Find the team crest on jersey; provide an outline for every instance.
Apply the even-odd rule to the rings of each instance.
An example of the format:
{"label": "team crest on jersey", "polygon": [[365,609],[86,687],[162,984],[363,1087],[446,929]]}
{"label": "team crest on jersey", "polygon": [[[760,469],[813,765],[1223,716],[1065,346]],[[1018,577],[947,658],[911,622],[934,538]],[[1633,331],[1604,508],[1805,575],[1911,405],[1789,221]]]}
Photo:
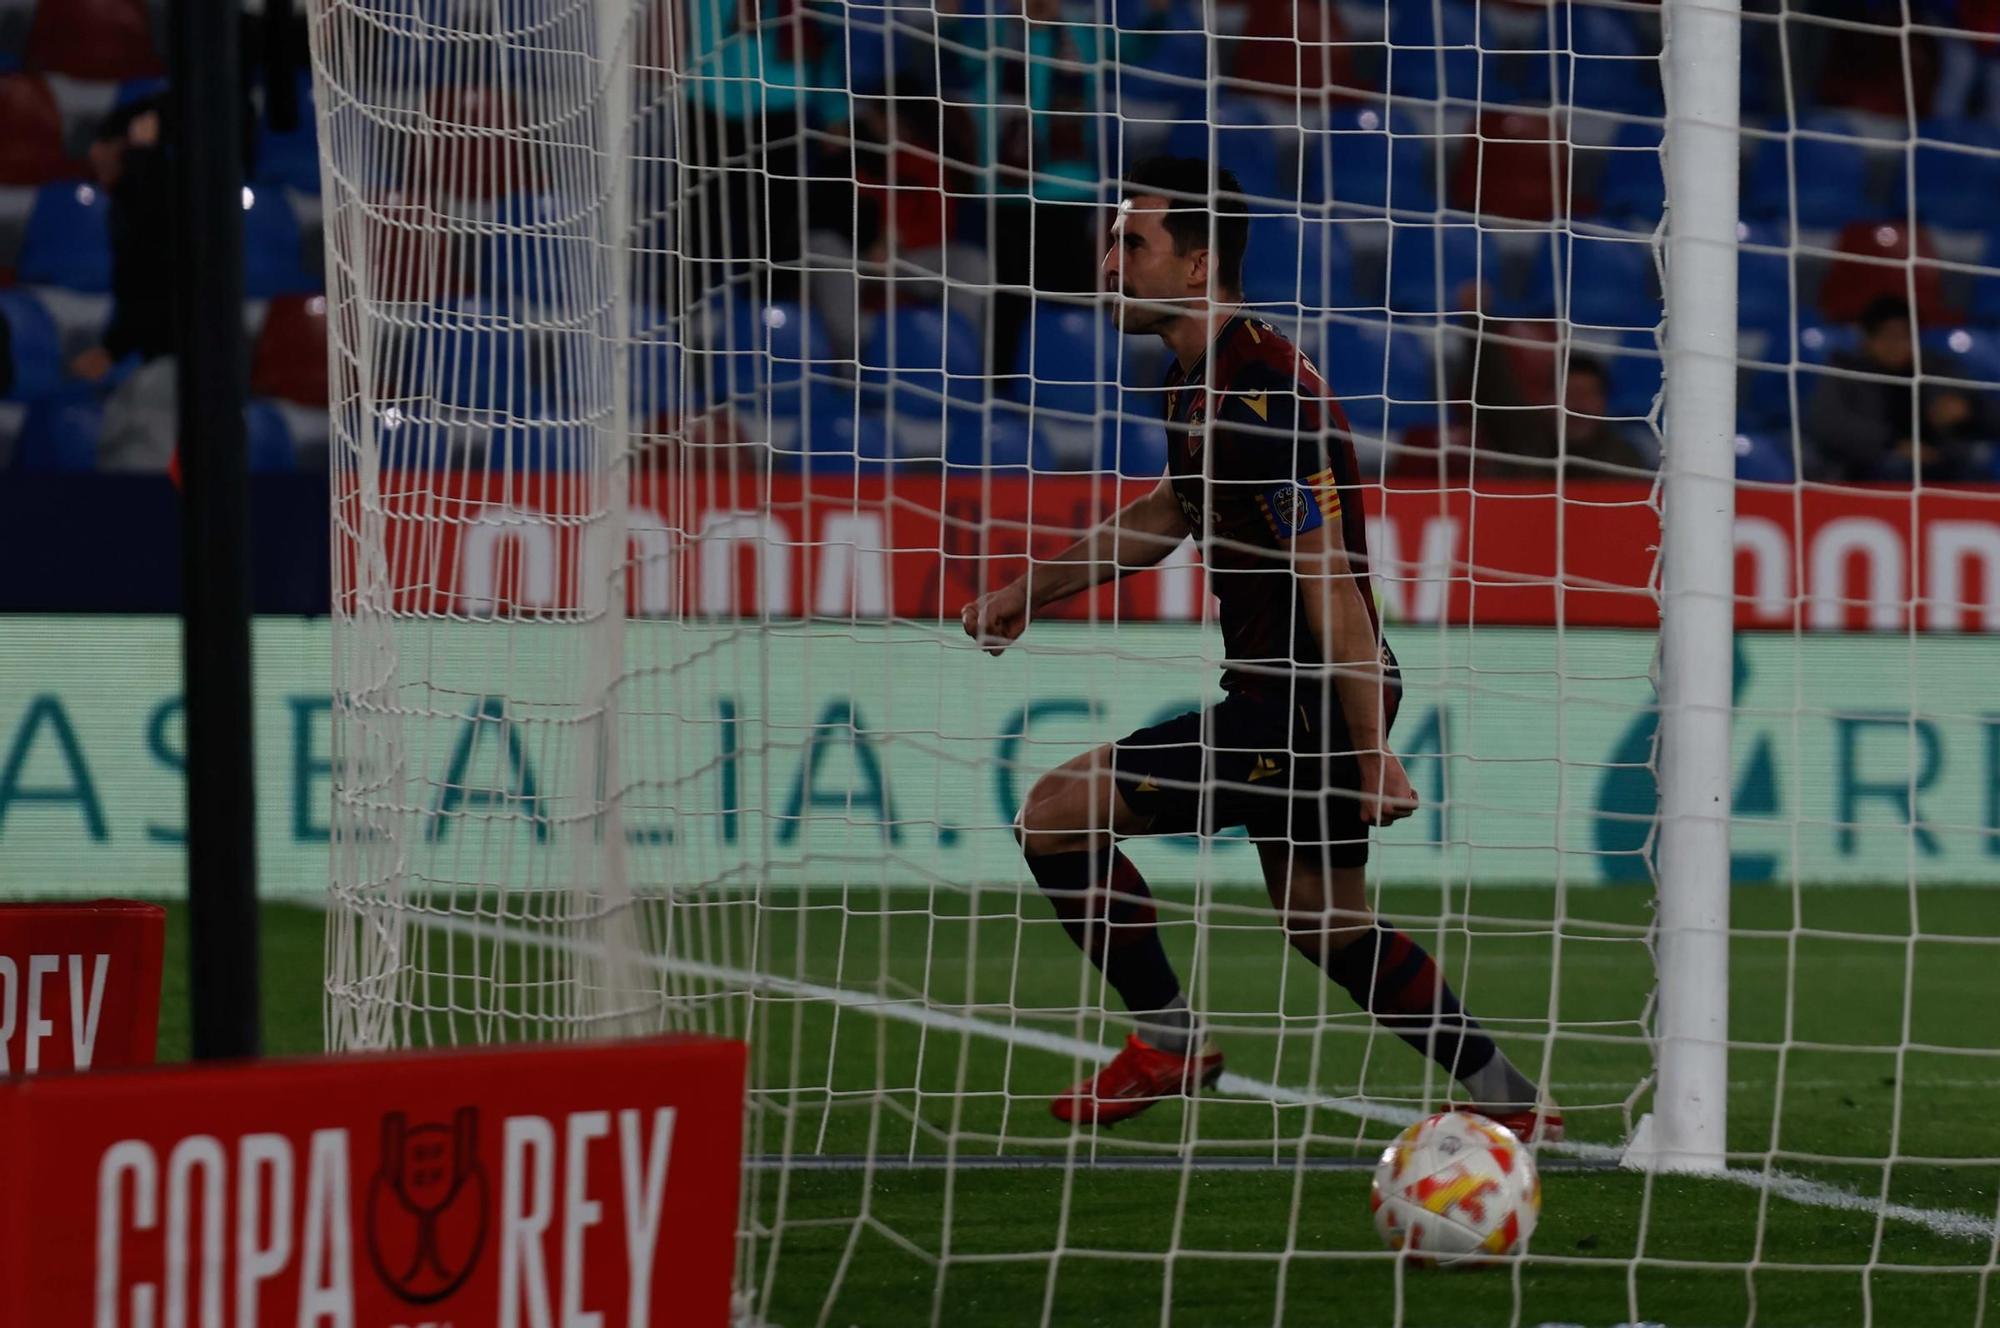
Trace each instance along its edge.
{"label": "team crest on jersey", "polygon": [[1281,526],[1289,530],[1297,530],[1303,527],[1309,502],[1303,491],[1296,487],[1290,487],[1279,491],[1273,495],[1272,506]]}

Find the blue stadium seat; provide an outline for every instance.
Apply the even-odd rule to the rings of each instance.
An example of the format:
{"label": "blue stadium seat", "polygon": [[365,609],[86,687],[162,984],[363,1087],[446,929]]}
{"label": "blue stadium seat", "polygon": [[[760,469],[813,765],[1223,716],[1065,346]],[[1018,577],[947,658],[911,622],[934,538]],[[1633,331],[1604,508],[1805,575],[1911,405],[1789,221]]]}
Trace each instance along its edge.
{"label": "blue stadium seat", "polygon": [[1362,437],[1383,438],[1411,427],[1443,423],[1430,328],[1392,326],[1388,321],[1335,319],[1326,324],[1324,355],[1320,359],[1328,384],[1345,409],[1352,429]]}
{"label": "blue stadium seat", "polygon": [[1653,254],[1649,240],[1624,240],[1575,234],[1569,238],[1569,318],[1575,323],[1593,327],[1650,328],[1659,323],[1662,313]]}
{"label": "blue stadium seat", "polygon": [[1467,0],[1443,0],[1439,3],[1393,4],[1387,6],[1388,65],[1385,74],[1385,90],[1395,98],[1429,102],[1442,96],[1470,101],[1479,93],[1480,63],[1477,8]]}
{"label": "blue stadium seat", "polygon": [[0,289],[0,316],[8,325],[13,365],[13,383],[8,399],[20,401],[36,401],[56,394],[65,382],[65,370],[58,328],[48,309],[29,291],[21,289]]}
{"label": "blue stadium seat", "polygon": [[1434,226],[1400,225],[1391,227],[1388,278],[1389,309],[1398,313],[1438,313],[1473,306],[1464,296],[1465,286],[1481,277],[1481,248],[1478,230],[1471,224]]}
{"label": "blue stadium seat", "polygon": [[1981,120],[1931,120],[1920,125],[1920,140],[1914,150],[1917,221],[1922,225],[1952,229],[1985,229],[1993,223],[1993,200],[2000,195],[2000,128]]}
{"label": "blue stadium seat", "polygon": [[[1788,329],[1796,321],[1799,310],[1794,310],[1791,287],[1792,262],[1788,229],[1780,223],[1756,223],[1743,227],[1738,250],[1738,322],[1744,328]],[[1813,292],[1801,292],[1800,309],[1812,307]]]}
{"label": "blue stadium seat", "polygon": [[1280,135],[1262,117],[1261,109],[1249,103],[1228,103],[1219,103],[1215,122],[1186,121],[1178,123],[1168,139],[1168,150],[1177,155],[1219,160],[1235,173],[1253,211],[1292,210],[1300,199],[1299,180],[1281,169]]}
{"label": "blue stadium seat", "polygon": [[880,414],[864,411],[858,415],[850,414],[834,418],[825,428],[816,427],[804,435],[806,469],[815,474],[835,474],[878,473],[896,459],[887,422]]}
{"label": "blue stadium seat", "polygon": [[282,412],[274,402],[254,397],[246,404],[246,435],[249,470],[255,474],[291,473],[297,469],[296,453],[290,430]]}
{"label": "blue stadium seat", "polygon": [[263,185],[292,188],[314,196],[320,192],[319,158],[317,149],[316,120],[310,72],[302,71],[297,81],[297,123],[292,130],[280,133],[272,128],[267,113],[258,120],[254,180]]}
{"label": "blue stadium seat", "polygon": [[1422,134],[1415,122],[1399,111],[1386,114],[1377,104],[1331,110],[1325,129],[1308,131],[1302,140],[1308,200],[1317,203],[1338,203],[1373,211],[1387,209],[1428,214],[1436,210],[1436,187],[1430,160],[1434,138]]}
{"label": "blue stadium seat", "polygon": [[1951,328],[1923,332],[1921,341],[1925,357],[1922,368],[1925,375],[1949,372],[1952,376],[2000,388],[2000,332],[1982,328]]}
{"label": "blue stadium seat", "polygon": [[1658,222],[1664,208],[1664,184],[1662,159],[1659,153],[1661,129],[1655,124],[1633,123],[1622,126],[1613,138],[1610,150],[1603,152],[1604,164],[1596,189],[1598,209],[1603,216],[1638,228],[1649,229]]}
{"label": "blue stadium seat", "polygon": [[1665,115],[1658,59],[1660,44],[1656,20],[1649,32],[1636,15],[1604,5],[1588,4],[1567,6],[1571,26],[1569,48],[1573,53],[1567,85],[1558,83],[1558,98],[1581,110],[1600,110],[1661,119]]}
{"label": "blue stadium seat", "polygon": [[1840,113],[1818,112],[1803,116],[1789,145],[1784,135],[1760,139],[1751,153],[1743,181],[1742,214],[1752,218],[1781,220],[1796,215],[1797,226],[1818,228],[1837,227],[1851,221],[1901,212],[1901,202],[1887,198],[1878,186],[1891,159],[1901,160],[1901,145],[1863,139],[1852,120]]}
{"label": "blue stadium seat", "polygon": [[898,422],[936,427],[944,421],[946,403],[975,404],[983,400],[986,370],[978,333],[963,316],[930,307],[900,307],[879,319],[862,347],[860,379],[865,406],[892,411]]}
{"label": "blue stadium seat", "polygon": [[96,400],[59,399],[40,402],[29,408],[16,442],[13,467],[25,473],[89,473],[97,468],[97,443],[103,427],[103,406]]}
{"label": "blue stadium seat", "polygon": [[19,280],[29,284],[45,284],[98,293],[110,292],[112,263],[109,233],[109,196],[92,184],[64,181],[41,186],[29,217],[18,264]]}
{"label": "blue stadium seat", "polygon": [[282,188],[265,186],[246,188],[243,221],[244,284],[246,297],[260,300],[283,294],[312,292],[320,285],[304,266],[302,231]]}
{"label": "blue stadium seat", "polygon": [[990,414],[983,418],[967,413],[947,434],[944,459],[947,467],[964,470],[1021,470],[1028,467],[1037,448],[1040,433],[1024,409],[1014,403],[996,402]]}
{"label": "blue stadium seat", "polygon": [[1663,384],[1663,360],[1654,332],[1635,331],[1622,334],[1614,347],[1578,342],[1574,347],[1599,359],[1609,375],[1608,394],[1611,413],[1622,418],[1638,418],[1647,415]]}
{"label": "blue stadium seat", "polygon": [[1128,389],[1121,392],[1117,411],[1106,418],[1103,424],[1101,469],[1135,479],[1161,475],[1166,469],[1167,438],[1164,423],[1164,392],[1158,389]]}
{"label": "blue stadium seat", "polygon": [[1777,484],[1791,484],[1798,478],[1789,434],[1751,433],[1738,435],[1735,440],[1736,455],[1736,477],[1741,481]]}
{"label": "blue stadium seat", "polygon": [[1038,302],[1031,322],[1021,333],[1008,395],[1039,410],[1092,419],[1113,400],[1119,380],[1122,338],[1097,308],[1050,302]]}
{"label": "blue stadium seat", "polygon": [[446,406],[521,414],[529,412],[540,395],[536,377],[537,359],[532,353],[531,338],[484,302],[470,301],[439,311],[431,325],[416,333],[410,357],[415,379],[408,387]]}
{"label": "blue stadium seat", "polygon": [[1284,317],[1328,309],[1353,308],[1363,303],[1354,290],[1352,254],[1342,224],[1321,219],[1272,216],[1253,218],[1244,268],[1245,295],[1253,304],[1265,306],[1269,317]]}

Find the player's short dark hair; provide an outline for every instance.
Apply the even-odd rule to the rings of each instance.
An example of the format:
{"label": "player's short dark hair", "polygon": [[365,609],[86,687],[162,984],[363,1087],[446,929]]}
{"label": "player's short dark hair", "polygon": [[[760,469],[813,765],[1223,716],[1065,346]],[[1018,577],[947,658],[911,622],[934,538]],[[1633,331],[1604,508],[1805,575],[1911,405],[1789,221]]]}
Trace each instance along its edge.
{"label": "player's short dark hair", "polygon": [[1862,311],[1860,323],[1864,332],[1872,336],[1889,323],[1900,322],[1907,324],[1911,321],[1911,313],[1908,303],[1902,298],[1892,295],[1882,295],[1871,300]]}
{"label": "player's short dark hair", "polygon": [[1210,249],[1216,288],[1234,294],[1242,290],[1242,269],[1249,228],[1249,207],[1237,177],[1225,167],[1211,171],[1210,163],[1198,158],[1163,155],[1142,160],[1129,171],[1122,184],[1126,197],[1141,195],[1163,196],[1170,205],[1162,222],[1180,255],[1199,248]]}
{"label": "player's short dark hair", "polygon": [[1572,354],[1568,363],[1568,372],[1571,377],[1582,376],[1590,377],[1608,386],[1610,379],[1608,368],[1602,360],[1588,354]]}

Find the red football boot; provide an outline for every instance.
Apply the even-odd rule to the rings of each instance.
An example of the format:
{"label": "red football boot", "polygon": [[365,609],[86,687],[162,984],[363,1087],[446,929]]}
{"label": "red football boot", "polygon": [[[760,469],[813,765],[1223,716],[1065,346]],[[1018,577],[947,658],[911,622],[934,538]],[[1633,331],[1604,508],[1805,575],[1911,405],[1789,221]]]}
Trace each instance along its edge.
{"label": "red football boot", "polygon": [[1454,1109],[1483,1115],[1508,1129],[1524,1144],[1560,1143],[1564,1136],[1564,1119],[1560,1109],[1553,1104],[1545,1102],[1540,1108],[1506,1112],[1487,1111],[1467,1104],[1461,1104]]}
{"label": "red football boot", "polygon": [[1165,1097],[1191,1093],[1196,1085],[1213,1086],[1223,1070],[1223,1054],[1212,1046],[1186,1056],[1148,1046],[1134,1032],[1118,1055],[1097,1073],[1050,1102],[1052,1115],[1066,1123],[1111,1125],[1137,1115]]}

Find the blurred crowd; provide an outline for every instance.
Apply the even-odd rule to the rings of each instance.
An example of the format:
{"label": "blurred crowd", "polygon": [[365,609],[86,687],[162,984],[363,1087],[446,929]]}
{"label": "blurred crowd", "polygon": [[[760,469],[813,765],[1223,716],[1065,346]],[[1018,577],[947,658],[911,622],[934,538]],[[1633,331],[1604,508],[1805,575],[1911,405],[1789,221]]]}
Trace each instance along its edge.
{"label": "blurred crowd", "polygon": [[[648,433],[719,444],[751,463],[841,470],[865,462],[1152,471],[1161,463],[1158,347],[1113,339],[1091,304],[1112,182],[1128,162],[1162,151],[1219,158],[1241,178],[1254,214],[1246,299],[1299,337],[1345,402],[1364,456],[1388,474],[1644,476],[1660,457],[1661,15],[1647,2],[1328,0],[662,0],[638,22],[639,110],[633,121],[636,399]],[[2000,0],[1750,2],[1744,17],[1738,474],[1757,481],[1960,481],[1994,479],[2000,431],[2000,223]],[[172,452],[171,238],[163,217],[174,129],[161,98],[159,14],[142,0],[0,0],[0,465],[20,470],[160,469]],[[369,180],[380,214],[442,219],[484,247],[416,290],[377,286],[405,347],[380,376],[399,419],[527,434],[573,421],[526,352],[455,349],[495,331],[529,344],[555,250],[533,248],[546,182],[501,171],[447,204],[436,179]],[[319,192],[309,81],[280,89],[251,81],[245,213],[253,457],[262,470],[325,465],[329,398]],[[502,83],[536,84],[533,18],[577,9],[432,0],[356,0],[350,11],[415,40],[491,43],[422,108],[437,132],[493,126]],[[506,455],[549,465],[559,451],[514,439]]]}

